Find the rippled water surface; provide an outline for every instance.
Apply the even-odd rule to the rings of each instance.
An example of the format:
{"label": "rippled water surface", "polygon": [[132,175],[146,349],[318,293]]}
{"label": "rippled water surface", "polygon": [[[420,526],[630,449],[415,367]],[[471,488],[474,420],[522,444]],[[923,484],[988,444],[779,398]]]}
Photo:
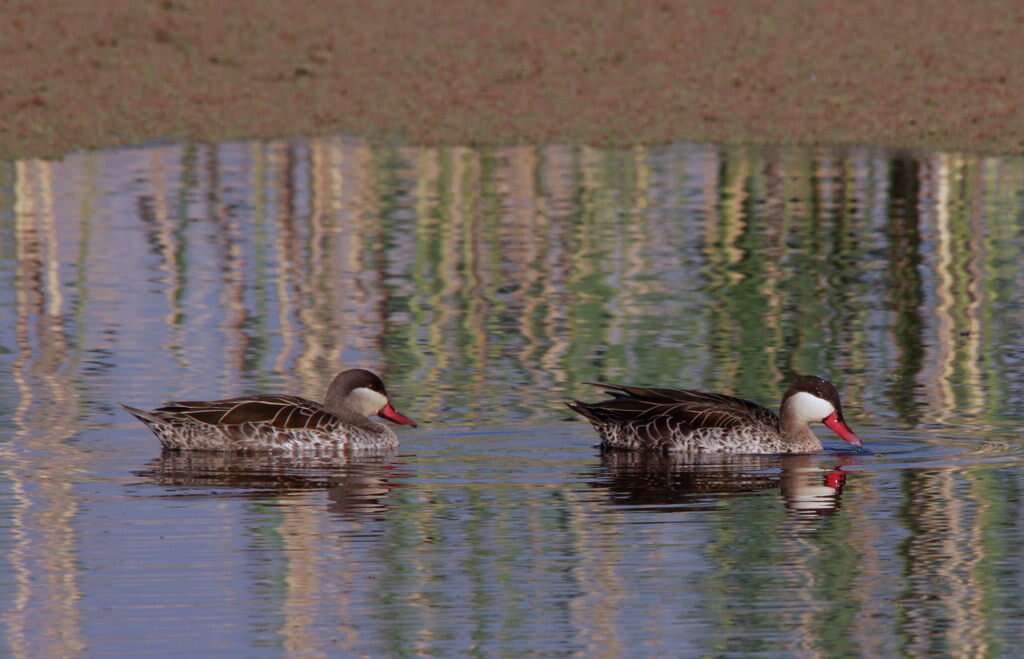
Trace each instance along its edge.
{"label": "rippled water surface", "polygon": [[[0,654],[7,656],[140,656],[519,655],[1012,655],[1024,640],[1024,455],[1018,423],[1024,414],[1024,160],[860,149],[823,150],[723,148],[687,144],[616,151],[557,146],[498,149],[413,149],[340,138],[290,142],[158,147],[75,155],[62,162],[0,163]],[[710,458],[696,463],[658,456],[600,455],[593,431],[561,404],[566,398],[593,398],[592,379],[730,391],[774,407],[795,371],[828,375],[842,391],[847,418],[873,452],[856,455],[821,428],[827,450],[814,456]],[[400,431],[401,449],[380,456],[302,458],[164,454],[148,431],[117,405],[277,391],[319,398],[334,372],[352,365],[380,370],[399,409],[422,423]]]}

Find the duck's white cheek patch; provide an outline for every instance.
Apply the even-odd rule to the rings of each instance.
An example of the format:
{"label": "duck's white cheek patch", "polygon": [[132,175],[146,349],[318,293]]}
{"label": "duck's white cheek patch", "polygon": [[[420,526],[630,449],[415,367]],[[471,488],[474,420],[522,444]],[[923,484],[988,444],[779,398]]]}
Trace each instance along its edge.
{"label": "duck's white cheek patch", "polygon": [[349,395],[353,408],[357,410],[364,415],[368,416],[376,414],[388,403],[388,399],[383,395],[371,389],[363,387],[360,387],[353,390]]}
{"label": "duck's white cheek patch", "polygon": [[791,397],[790,403],[798,416],[807,421],[821,421],[835,411],[833,405],[828,401],[807,392],[799,392]]}

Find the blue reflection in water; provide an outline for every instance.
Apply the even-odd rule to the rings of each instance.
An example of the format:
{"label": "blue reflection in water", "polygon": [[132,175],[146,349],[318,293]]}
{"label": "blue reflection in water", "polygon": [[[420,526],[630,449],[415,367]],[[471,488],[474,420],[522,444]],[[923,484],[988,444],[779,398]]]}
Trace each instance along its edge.
{"label": "blue reflection in water", "polygon": [[[1024,413],[1022,226],[1023,159],[875,150],[722,147],[685,144],[611,151],[567,146],[421,149],[334,138],[302,141],[169,146],[71,155],[65,161],[0,164],[0,529],[1,652],[13,656],[184,654],[555,654],[1004,654],[1021,641],[1021,447],[1016,425]],[[796,372],[827,374],[841,390],[847,417],[874,453],[853,455],[830,438],[822,455],[691,460],[597,453],[595,434],[561,405],[597,380],[708,388],[774,405]],[[401,407],[426,427],[404,433],[399,453],[355,458],[160,455],[156,441],[116,405],[279,391],[319,398],[334,372],[352,365],[380,370]]]}

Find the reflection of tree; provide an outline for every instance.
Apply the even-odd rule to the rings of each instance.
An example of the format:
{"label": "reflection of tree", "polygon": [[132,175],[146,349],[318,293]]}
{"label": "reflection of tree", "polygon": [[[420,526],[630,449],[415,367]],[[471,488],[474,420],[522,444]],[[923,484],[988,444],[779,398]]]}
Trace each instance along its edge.
{"label": "reflection of tree", "polygon": [[888,396],[892,405],[907,423],[916,423],[920,416],[919,404],[915,398],[917,378],[922,369],[924,320],[921,315],[924,299],[920,272],[922,239],[919,226],[919,175],[917,162],[909,158],[896,158],[891,163],[890,177],[889,220],[887,227],[888,246],[887,250],[888,268],[887,295],[894,318],[892,332],[897,347],[892,376],[892,383],[888,388]]}
{"label": "reflection of tree", "polygon": [[906,472],[903,477],[905,499],[902,510],[903,520],[910,534],[903,543],[904,571],[903,591],[897,609],[903,654],[962,654],[966,656],[988,656],[990,652],[990,623],[987,618],[986,603],[989,578],[979,569],[982,565],[993,566],[987,557],[980,524],[986,503],[977,501],[974,478],[962,472],[944,470],[937,472]]}
{"label": "reflection of tree", "polygon": [[82,391],[77,380],[81,364],[79,348],[68,343],[65,296],[61,288],[60,239],[54,205],[53,175],[51,164],[34,161],[17,164],[15,171],[14,227],[15,349],[10,371],[18,400],[9,421],[15,430],[12,438],[0,444],[4,480],[14,496],[6,521],[13,541],[4,555],[13,578],[3,616],[7,628],[6,645],[13,656],[78,656],[85,648],[80,629],[80,572],[77,560],[78,536],[75,524],[79,508],[73,482],[78,472],[86,467],[87,457],[68,440],[79,431]]}
{"label": "reflection of tree", "polygon": [[714,360],[708,374],[708,387],[725,387],[750,392],[771,391],[781,380],[775,370],[771,350],[778,342],[777,310],[779,277],[768,278],[766,273],[771,249],[768,239],[769,219],[756,211],[757,196],[753,189],[762,179],[756,169],[762,164],[758,156],[744,157],[734,152],[726,155],[719,170],[717,215],[708,227],[714,237],[707,247],[711,299],[709,340]]}
{"label": "reflection of tree", "polygon": [[[229,356],[217,378],[234,389],[233,372],[246,371],[245,382],[271,371],[316,391],[343,360],[392,369],[388,381],[443,393],[450,406],[474,414],[502,407],[521,417],[554,413],[536,393],[569,392],[582,380],[608,377],[697,384],[772,400],[793,371],[871,373],[875,387],[858,386],[868,404],[894,408],[905,421],[917,423],[924,405],[955,406],[980,416],[987,408],[984,390],[1001,391],[1009,374],[992,342],[1014,340],[1014,332],[991,307],[1002,302],[1014,277],[1011,222],[992,220],[993,212],[1005,216],[1007,176],[985,175],[992,167],[969,159],[899,157],[890,161],[861,152],[832,154],[794,149],[699,148],[683,145],[620,152],[555,146],[483,150],[395,148],[353,140],[323,139],[307,143],[152,149],[134,208],[162,276],[156,283],[167,299],[165,347],[184,369],[199,354]],[[941,345],[941,370],[924,376],[923,336],[934,334]],[[921,399],[921,379],[947,381],[949,395]],[[865,341],[865,314],[882,312],[883,320],[874,346]],[[875,282],[864,275],[870,250],[879,250],[884,269]],[[489,385],[501,379],[521,388],[511,399]],[[446,406],[435,396],[427,405],[439,412]],[[881,237],[871,224],[885,215]],[[887,183],[874,173],[888,169]],[[186,306],[216,303],[199,311]]]}
{"label": "reflection of tree", "polygon": [[[188,288],[190,271],[186,235],[188,216],[188,187],[195,184],[196,148],[192,147],[183,150],[179,155],[181,169],[173,169],[171,161],[175,151],[168,149],[154,149],[149,156],[149,175],[151,189],[148,194],[139,195],[137,217],[141,220],[150,249],[159,256],[159,267],[163,274],[167,311],[164,319],[170,331],[170,337],[166,348],[184,368],[190,364],[189,354],[184,345],[184,335],[187,330],[183,305]],[[179,184],[177,197],[173,198],[167,187],[169,183]],[[169,181],[169,171],[179,175],[181,181]]]}
{"label": "reflection of tree", "polygon": [[961,159],[942,156],[936,158],[930,177],[937,202],[928,214],[933,218],[935,251],[933,266],[936,278],[934,320],[935,345],[930,352],[928,361],[936,366],[933,377],[929,378],[930,404],[938,421],[947,421],[955,413],[977,415],[980,411],[981,392],[979,346],[981,330],[978,311],[981,299],[981,275],[978,264],[984,252],[979,241],[983,230],[972,208],[975,194],[967,189],[974,179]]}

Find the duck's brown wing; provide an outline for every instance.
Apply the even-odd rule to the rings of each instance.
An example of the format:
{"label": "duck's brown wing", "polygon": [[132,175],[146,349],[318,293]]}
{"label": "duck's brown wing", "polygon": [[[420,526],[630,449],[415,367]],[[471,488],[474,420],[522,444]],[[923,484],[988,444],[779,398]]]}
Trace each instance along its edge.
{"label": "duck's brown wing", "polygon": [[297,396],[263,395],[210,401],[178,401],[170,402],[152,412],[168,421],[188,421],[217,426],[233,426],[245,423],[269,425],[281,429],[326,429],[337,423],[337,417],[315,402]]}
{"label": "duck's brown wing", "polygon": [[735,428],[749,426],[766,426],[777,429],[780,422],[776,414],[770,410],[750,401],[726,395],[692,390],[682,390],[596,383],[588,383],[605,389],[613,398],[595,403],[571,402],[568,407],[597,424],[623,426],[631,425],[669,428],[673,432],[689,432],[703,428]]}

